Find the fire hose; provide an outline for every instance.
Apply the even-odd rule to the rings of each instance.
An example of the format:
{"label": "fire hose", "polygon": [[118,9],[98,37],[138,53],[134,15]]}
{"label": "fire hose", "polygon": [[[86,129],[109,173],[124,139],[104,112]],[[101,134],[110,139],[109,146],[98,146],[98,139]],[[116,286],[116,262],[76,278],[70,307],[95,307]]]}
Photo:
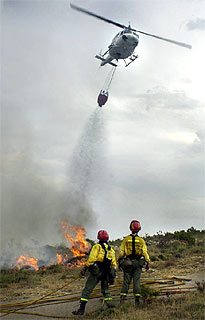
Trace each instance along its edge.
{"label": "fire hose", "polygon": [[79,274],[78,276],[73,279],[73,280],[66,282],[66,284],[60,287],[41,297],[36,299],[33,301],[29,303],[28,303],[22,307],[20,307],[14,310],[11,310],[7,312],[2,315],[0,315],[0,317],[3,317],[9,314],[13,313],[17,313],[17,311],[24,309],[31,306],[31,305],[35,304],[41,300],[45,299],[46,297],[50,296],[60,290],[69,285],[80,278],[81,277]]}
{"label": "fire hose", "polygon": [[[29,307],[35,308],[42,304],[46,305],[63,303],[68,302],[80,300],[80,296],[61,298],[63,297],[79,293],[80,292],[73,293],[69,293],[62,295],[55,296],[48,299],[45,299],[52,295],[61,290],[75,281],[81,278],[81,275],[77,275],[73,280],[67,282],[62,286],[54,290],[43,296],[32,301],[31,300],[27,300],[23,302],[4,304],[1,307],[2,312],[5,312],[0,317],[3,317],[12,313],[23,314],[29,314],[35,316],[40,316],[45,317],[67,319],[71,319],[75,317],[71,316],[64,316],[50,315],[32,312],[19,311]],[[185,279],[173,277],[167,277],[162,279],[148,280],[141,280],[141,285],[151,287],[149,286],[157,287],[159,295],[165,295],[169,296],[170,294],[185,293],[189,292],[190,289],[196,289],[192,286],[187,287],[182,290],[178,288],[177,290],[175,286],[181,286],[185,284],[185,281],[189,281],[192,279]],[[121,280],[117,280],[118,284],[110,286],[110,290],[113,296],[119,295],[119,289],[121,286]],[[90,299],[98,298],[101,297],[100,289],[96,288],[91,295]],[[17,307],[17,309],[11,310],[7,310],[10,308],[14,308]],[[88,314],[91,314],[97,310],[94,310]],[[174,283],[174,281],[178,281],[178,283]]]}

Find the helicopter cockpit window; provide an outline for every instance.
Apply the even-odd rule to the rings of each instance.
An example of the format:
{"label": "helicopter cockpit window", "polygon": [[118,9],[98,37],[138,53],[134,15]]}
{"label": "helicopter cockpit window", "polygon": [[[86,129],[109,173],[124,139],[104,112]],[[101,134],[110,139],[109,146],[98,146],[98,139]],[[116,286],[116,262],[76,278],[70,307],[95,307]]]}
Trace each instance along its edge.
{"label": "helicopter cockpit window", "polygon": [[112,42],[116,40],[119,36],[121,33],[120,33],[116,34],[117,35],[113,38]]}

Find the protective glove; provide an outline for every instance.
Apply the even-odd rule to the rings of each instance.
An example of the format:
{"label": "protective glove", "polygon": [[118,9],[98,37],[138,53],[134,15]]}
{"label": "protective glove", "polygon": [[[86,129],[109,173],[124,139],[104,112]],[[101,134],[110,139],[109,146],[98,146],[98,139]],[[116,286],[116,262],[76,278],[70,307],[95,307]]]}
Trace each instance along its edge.
{"label": "protective glove", "polygon": [[148,271],[150,267],[148,262],[146,262],[145,270]]}
{"label": "protective glove", "polygon": [[87,266],[84,266],[80,272],[80,276],[83,276],[81,277],[85,276],[85,274],[88,268]]}

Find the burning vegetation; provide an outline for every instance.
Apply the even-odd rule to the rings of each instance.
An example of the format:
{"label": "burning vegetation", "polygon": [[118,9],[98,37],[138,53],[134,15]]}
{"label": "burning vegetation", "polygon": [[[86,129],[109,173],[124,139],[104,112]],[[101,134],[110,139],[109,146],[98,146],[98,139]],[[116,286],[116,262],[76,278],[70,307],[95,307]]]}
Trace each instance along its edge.
{"label": "burning vegetation", "polygon": [[[67,222],[65,219],[61,222],[62,226],[62,230],[64,233],[64,235],[67,240],[71,245],[71,247],[70,249],[73,254],[74,257],[79,256],[84,256],[86,252],[88,252],[90,248],[90,247],[89,243],[85,240],[86,232],[86,230],[81,226],[74,226],[72,225],[68,226]],[[68,231],[69,227],[70,229],[70,234]]]}
{"label": "burning vegetation", "polygon": [[27,257],[22,255],[23,256],[20,256],[17,260],[16,264],[14,266],[18,268],[19,269],[20,269],[25,266],[26,267],[33,267],[36,271],[39,270],[38,263],[38,259],[32,258]]}
{"label": "burning vegetation", "polygon": [[[47,253],[49,248],[50,253],[49,254],[49,258],[40,259],[32,257],[26,255],[22,255],[16,258],[16,263],[12,264],[12,268],[23,269],[29,269],[38,271],[40,269],[45,270],[48,265],[55,264],[72,267],[76,266],[77,267],[85,264],[86,259],[85,259],[88,252],[90,248],[90,244],[85,240],[86,234],[86,230],[81,226],[75,226],[68,223],[65,218],[61,223],[61,229],[65,238],[67,242],[68,246],[64,248],[59,247],[55,250],[51,246],[46,246]],[[44,255],[46,256],[46,252]]]}

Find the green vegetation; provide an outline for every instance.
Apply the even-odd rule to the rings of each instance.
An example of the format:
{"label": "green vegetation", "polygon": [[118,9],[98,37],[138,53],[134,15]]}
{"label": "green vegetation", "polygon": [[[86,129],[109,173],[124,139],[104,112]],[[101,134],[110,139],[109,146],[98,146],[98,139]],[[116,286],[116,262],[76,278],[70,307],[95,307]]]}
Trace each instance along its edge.
{"label": "green vegetation", "polygon": [[15,268],[13,269],[3,269],[1,270],[0,279],[0,286],[1,288],[5,288],[10,284],[16,283],[20,283],[23,285],[28,284],[31,286],[35,285],[41,282],[41,274],[33,270],[28,270],[22,268],[21,270]]}
{"label": "green vegetation", "polygon": [[141,285],[141,296],[144,302],[147,302],[151,300],[155,297],[159,295],[159,291],[148,286]]}
{"label": "green vegetation", "polygon": [[[204,230],[200,231],[195,229],[192,227],[186,231],[182,230],[180,231],[176,231],[173,233],[168,232],[163,234],[160,230],[156,235],[151,236],[147,234],[144,238],[147,244],[148,249],[150,256],[151,262],[161,261],[165,261],[168,263],[163,266],[174,265],[177,259],[182,258],[189,255],[198,254],[204,254],[205,252],[204,238],[205,232]],[[173,256],[176,260],[174,262]]]}
{"label": "green vegetation", "polygon": [[109,242],[111,246],[115,246],[119,247],[122,241],[122,239],[119,239],[118,237],[118,239],[110,241]]}
{"label": "green vegetation", "polygon": [[174,239],[184,241],[190,246],[196,245],[195,244],[195,239],[194,235],[190,232],[184,231],[178,231],[174,233]]}
{"label": "green vegetation", "polygon": [[7,269],[1,269],[0,276],[0,287],[2,288],[6,288],[9,286],[7,285],[15,284],[19,284],[22,286],[32,287],[33,285],[37,285],[41,284],[42,279],[53,275],[53,276],[57,275],[59,279],[63,280],[74,277],[79,271],[78,268],[67,268],[64,266],[60,264],[53,264],[44,269],[40,269],[37,271],[25,268],[17,269],[19,268]]}
{"label": "green vegetation", "polygon": [[63,265],[59,264],[54,264],[49,266],[48,266],[44,272],[45,274],[60,273],[64,272],[65,268]]}
{"label": "green vegetation", "polygon": [[86,240],[89,244],[90,242],[91,248],[95,243],[96,242],[88,238],[86,238]]}

